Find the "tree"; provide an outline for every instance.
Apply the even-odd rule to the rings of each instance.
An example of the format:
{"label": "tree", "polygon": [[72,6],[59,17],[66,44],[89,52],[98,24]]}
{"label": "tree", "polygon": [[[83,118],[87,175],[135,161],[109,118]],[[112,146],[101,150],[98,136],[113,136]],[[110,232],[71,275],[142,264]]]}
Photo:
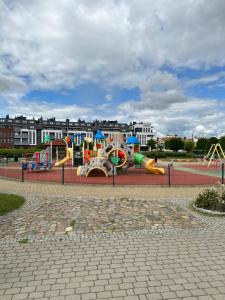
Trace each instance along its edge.
{"label": "tree", "polygon": [[207,150],[209,151],[209,150],[211,146],[211,145],[216,144],[218,143],[218,139],[215,137],[211,137],[210,139],[209,137]]}
{"label": "tree", "polygon": [[184,149],[188,152],[192,152],[194,150],[194,146],[195,146],[194,142],[190,140],[191,141],[185,141],[184,145]]}
{"label": "tree", "polygon": [[151,147],[151,151],[152,150],[156,148],[156,141],[153,139],[151,139],[147,141],[147,145],[150,149]]}
{"label": "tree", "polygon": [[219,140],[219,142],[223,150],[225,151],[225,136],[222,136]]}
{"label": "tree", "polygon": [[177,137],[173,137],[171,138],[167,140],[166,139],[165,146],[166,148],[177,152],[179,150],[180,150],[184,148],[184,142],[181,138]]}
{"label": "tree", "polygon": [[209,140],[206,138],[199,138],[196,144],[196,150],[198,150],[207,151],[209,143]]}

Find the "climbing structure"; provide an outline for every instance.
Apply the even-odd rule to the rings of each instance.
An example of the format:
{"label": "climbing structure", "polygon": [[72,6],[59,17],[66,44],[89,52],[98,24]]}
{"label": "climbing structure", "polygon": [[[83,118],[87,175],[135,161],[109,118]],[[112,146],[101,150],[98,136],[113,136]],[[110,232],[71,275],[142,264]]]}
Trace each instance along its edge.
{"label": "climbing structure", "polygon": [[27,153],[25,159],[26,160],[22,162],[22,169],[25,170],[34,172],[37,171],[47,171],[51,169],[52,168],[51,155],[51,148],[49,147],[45,148],[47,149],[41,150],[39,153],[38,151],[34,153],[31,154]]}
{"label": "climbing structure", "polygon": [[124,172],[130,167],[136,165],[141,166],[149,172],[157,175],[164,174],[164,169],[155,167],[155,163],[153,159],[150,159],[142,154],[138,153],[139,149],[139,142],[136,137],[132,137],[128,138],[127,142],[124,141],[123,135],[119,134],[115,135],[113,139],[105,138],[103,134],[99,130],[95,137],[94,150],[84,149],[85,157],[84,161],[85,161],[84,165],[78,167],[77,172],[77,176],[84,176],[88,177],[95,176],[110,176],[115,175],[119,172]]}

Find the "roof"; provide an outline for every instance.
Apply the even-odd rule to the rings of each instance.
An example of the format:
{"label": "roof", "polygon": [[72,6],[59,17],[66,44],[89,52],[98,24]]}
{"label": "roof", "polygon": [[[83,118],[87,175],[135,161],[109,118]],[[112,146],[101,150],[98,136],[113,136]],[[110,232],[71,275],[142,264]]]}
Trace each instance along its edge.
{"label": "roof", "polygon": [[102,134],[101,130],[97,130],[97,132],[95,136],[95,139],[105,139],[105,136]]}
{"label": "roof", "polygon": [[[55,147],[60,146],[64,146],[65,148],[66,144],[65,141],[61,139],[59,140],[52,140],[51,143],[52,141],[52,146]],[[45,145],[50,146],[50,143],[46,143]]]}

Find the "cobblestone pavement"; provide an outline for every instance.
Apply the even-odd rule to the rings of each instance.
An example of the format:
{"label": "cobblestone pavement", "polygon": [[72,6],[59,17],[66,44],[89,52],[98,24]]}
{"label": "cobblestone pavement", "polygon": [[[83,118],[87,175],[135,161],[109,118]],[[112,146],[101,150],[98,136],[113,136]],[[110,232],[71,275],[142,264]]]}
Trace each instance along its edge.
{"label": "cobblestone pavement", "polygon": [[70,227],[70,233],[118,232],[132,230],[162,228],[191,228],[203,226],[194,216],[177,206],[166,201],[138,199],[119,198],[115,199],[111,198],[105,199],[91,197],[53,196],[38,196],[40,195],[33,196],[25,195],[26,199],[26,203],[23,208],[9,214],[0,218],[0,238],[5,238],[3,240],[28,238],[34,236],[41,238],[44,236],[64,235],[68,233],[66,230]]}
{"label": "cobblestone pavement", "polygon": [[[109,232],[93,234],[76,234],[65,236],[65,238],[40,240],[23,244],[13,241],[0,244],[0,299],[81,299],[140,299],[184,299],[188,300],[225,299],[225,249],[224,218],[209,217],[192,212],[187,211],[188,200],[192,199],[200,189],[192,188],[163,189],[157,188],[124,188],[115,189],[113,195],[108,193],[113,191],[107,188],[102,189],[91,187],[87,189],[68,186],[59,188],[57,185],[29,184],[10,182],[0,180],[0,192],[8,192],[35,197],[55,196],[59,200],[61,195],[73,200],[90,194],[97,199],[106,199],[108,194],[112,198],[123,197],[137,199],[148,208],[160,212],[170,206],[180,208],[167,212],[173,214],[179,213],[195,221],[197,226],[171,226],[171,228],[154,228],[117,232]],[[35,212],[35,201],[33,201],[33,211]],[[162,201],[167,204],[161,207]],[[73,193],[76,197],[70,198]],[[156,197],[161,200],[156,202]]]}

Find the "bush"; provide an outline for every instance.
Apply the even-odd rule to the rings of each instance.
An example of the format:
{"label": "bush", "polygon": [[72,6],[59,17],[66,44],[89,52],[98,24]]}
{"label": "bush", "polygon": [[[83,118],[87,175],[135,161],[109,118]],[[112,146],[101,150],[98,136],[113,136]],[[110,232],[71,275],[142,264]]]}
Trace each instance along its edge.
{"label": "bush", "polygon": [[31,148],[27,149],[23,148],[15,148],[9,149],[5,148],[1,148],[0,151],[0,157],[13,158],[18,159],[18,157],[24,157],[26,153],[32,153],[37,151],[37,148]]}
{"label": "bush", "polygon": [[153,151],[149,152],[142,152],[142,154],[150,158],[154,158],[154,154],[155,156],[156,154],[159,159],[164,158],[193,158],[196,156],[192,153],[176,152],[170,152],[156,151]]}
{"label": "bush", "polygon": [[222,185],[217,185],[219,186],[207,189],[199,194],[195,202],[195,205],[196,207],[205,209],[215,211],[225,212],[225,191]]}

